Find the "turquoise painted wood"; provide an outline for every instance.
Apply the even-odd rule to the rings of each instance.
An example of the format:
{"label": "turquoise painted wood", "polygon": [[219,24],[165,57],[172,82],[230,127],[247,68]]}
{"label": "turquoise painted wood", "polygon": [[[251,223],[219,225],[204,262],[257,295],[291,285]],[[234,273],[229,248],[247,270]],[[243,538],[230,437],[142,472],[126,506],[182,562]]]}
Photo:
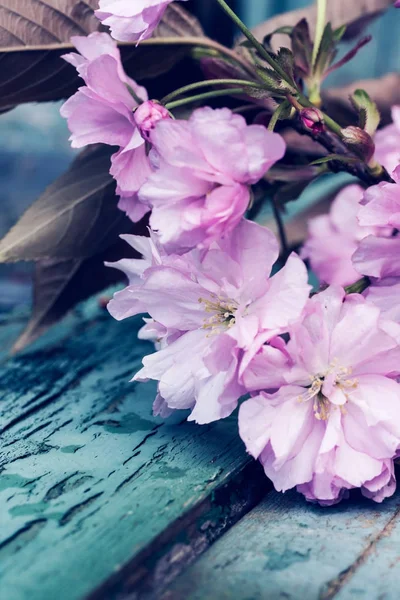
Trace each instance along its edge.
{"label": "turquoise painted wood", "polygon": [[[154,384],[133,384],[128,381],[139,365],[142,354],[151,350],[151,345],[135,340],[140,320],[116,324],[94,299],[82,306],[32,348],[16,358],[2,360],[0,367],[0,598],[6,600],[257,600],[281,598],[292,600],[350,600],[354,598],[398,600],[400,585],[400,493],[380,506],[355,496],[350,501],[329,509],[312,506],[295,493],[281,495],[272,491],[258,464],[249,461],[238,438],[235,417],[211,426],[201,427],[187,423],[182,412],[165,421],[151,416]],[[10,345],[27,315],[1,316],[0,348]]]}
{"label": "turquoise painted wood", "polygon": [[[144,354],[152,350],[151,345],[137,342],[136,335],[140,320],[118,324],[93,301],[80,309],[61,326],[54,329],[29,352],[2,363],[0,370],[0,596],[3,600],[75,600],[83,598],[111,579],[96,598],[110,598],[129,591],[163,585],[261,497],[263,485],[251,483],[252,475],[242,479],[253,467],[238,440],[235,419],[203,428],[185,422],[185,414],[180,413],[166,422],[152,416],[151,408],[156,386],[129,383]],[[4,348],[22,325],[21,316],[2,322],[0,345]]]}
{"label": "turquoise painted wood", "polygon": [[382,505],[372,505],[364,499],[330,508],[315,507],[302,500],[294,492],[281,495],[271,491],[260,504],[233,527],[218,541],[163,594],[163,600],[202,600],[207,599],[230,600],[333,600],[379,600],[398,600],[400,593],[400,493]]}

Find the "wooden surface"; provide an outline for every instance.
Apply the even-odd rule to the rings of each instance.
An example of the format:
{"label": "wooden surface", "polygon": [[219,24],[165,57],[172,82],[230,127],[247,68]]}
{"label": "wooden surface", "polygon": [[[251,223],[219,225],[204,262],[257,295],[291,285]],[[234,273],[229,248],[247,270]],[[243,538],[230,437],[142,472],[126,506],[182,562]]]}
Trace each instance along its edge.
{"label": "wooden surface", "polygon": [[315,507],[303,501],[293,492],[281,495],[271,491],[260,504],[248,514],[219,540],[162,595],[163,600],[201,600],[211,598],[221,600],[332,600],[397,600],[400,596],[400,494],[380,506],[357,497],[349,502],[330,508]]}
{"label": "wooden surface", "polygon": [[[151,344],[137,343],[136,334],[140,319],[119,325],[92,302],[23,356],[4,362],[0,369],[0,597],[4,600],[76,600],[92,592],[112,576],[106,587],[108,597],[133,589],[150,590],[155,585],[165,584],[171,576],[189,562],[226,528],[259,500],[265,483],[254,485],[255,470],[238,441],[235,419],[208,428],[185,423],[185,414],[181,413],[165,422],[150,415],[155,386],[129,383],[144,353],[151,351]],[[24,318],[20,317],[2,322],[0,347],[10,344]],[[94,597],[103,598],[106,593],[104,589]]]}
{"label": "wooden surface", "polygon": [[398,600],[400,585],[400,494],[380,506],[354,496],[351,501],[332,508],[319,508],[308,504],[295,493],[280,495],[272,491],[258,464],[249,460],[238,437],[235,417],[206,428],[186,423],[184,413],[179,413],[165,422],[151,415],[154,384],[133,384],[128,381],[151,346],[135,339],[140,320],[122,323],[116,323],[92,300],[22,355],[6,360],[5,352],[26,318],[26,314],[0,315],[0,346],[3,351],[0,377],[0,600],[156,600],[217,599],[254,600],[275,599],[340,600],[361,599]]}

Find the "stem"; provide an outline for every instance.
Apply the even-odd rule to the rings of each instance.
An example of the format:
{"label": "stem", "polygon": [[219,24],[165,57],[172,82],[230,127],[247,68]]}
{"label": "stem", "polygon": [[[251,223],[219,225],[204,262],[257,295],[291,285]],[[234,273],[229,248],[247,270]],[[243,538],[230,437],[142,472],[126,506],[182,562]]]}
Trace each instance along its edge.
{"label": "stem", "polygon": [[188,92],[205,87],[216,85],[233,85],[245,87],[250,87],[255,88],[264,89],[263,86],[253,82],[245,80],[233,79],[216,79],[210,80],[197,82],[184,86],[178,89],[164,97],[160,102],[165,105],[170,102],[177,97]]}
{"label": "stem", "polygon": [[276,109],[273,114],[268,125],[268,130],[270,131],[274,131],[276,125],[282,114],[286,110],[290,107],[290,103],[287,101],[283,101]]}
{"label": "stem", "polygon": [[312,58],[312,65],[315,65],[324,31],[325,28],[326,18],[327,0],[317,0],[317,21]]}
{"label": "stem", "polygon": [[217,0],[217,1],[221,7],[237,26],[251,43],[261,56],[282,78],[284,80],[292,86],[292,83],[285,72],[276,61],[272,58],[268,52],[236,14],[228,5],[224,0]]}
{"label": "stem", "polygon": [[361,293],[367,289],[371,283],[369,278],[368,277],[364,277],[349,286],[345,287],[345,290],[347,294],[356,293]]}
{"label": "stem", "polygon": [[280,210],[279,209],[278,202],[274,196],[271,201],[272,201],[272,206],[275,220],[277,224],[281,246],[283,256],[285,260],[289,256],[289,252],[290,252],[285,228]]}
{"label": "stem", "polygon": [[196,95],[185,98],[166,104],[165,106],[167,110],[171,110],[175,108],[199,101],[209,99],[223,96],[230,95],[244,94],[244,88],[233,88],[231,89],[217,90]]}

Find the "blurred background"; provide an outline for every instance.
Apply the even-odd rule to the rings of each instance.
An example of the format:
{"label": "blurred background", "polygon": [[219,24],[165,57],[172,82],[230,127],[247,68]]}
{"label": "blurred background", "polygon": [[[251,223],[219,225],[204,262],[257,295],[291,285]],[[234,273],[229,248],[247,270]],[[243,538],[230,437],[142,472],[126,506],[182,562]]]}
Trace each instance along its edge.
{"label": "blurred background", "polygon": [[[50,183],[68,167],[74,155],[68,144],[68,132],[65,121],[59,116],[59,104],[24,105],[0,116],[0,236],[4,235],[24,210]],[[340,85],[355,79],[378,76],[390,71],[398,71],[400,51],[399,20],[399,10],[390,9],[385,16],[368,28],[373,35],[373,42],[363,49],[354,61],[328,80],[328,86]],[[31,300],[31,265],[0,265],[0,310],[19,304],[29,304]],[[248,26],[253,26],[275,14],[309,5],[310,0],[231,0],[230,4],[237,11]],[[209,35],[225,43],[232,42],[234,32],[230,22],[214,0],[189,0],[189,6],[199,17]]]}

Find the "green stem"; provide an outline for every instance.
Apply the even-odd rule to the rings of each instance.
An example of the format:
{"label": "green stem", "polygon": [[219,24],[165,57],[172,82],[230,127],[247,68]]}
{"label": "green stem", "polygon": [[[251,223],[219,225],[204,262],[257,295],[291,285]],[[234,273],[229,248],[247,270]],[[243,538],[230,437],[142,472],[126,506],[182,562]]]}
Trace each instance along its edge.
{"label": "green stem", "polygon": [[215,85],[233,85],[245,87],[250,87],[255,88],[264,89],[262,85],[247,80],[229,79],[216,79],[214,80],[209,80],[197,82],[184,86],[178,89],[164,97],[161,101],[162,104],[166,104],[170,102],[177,97],[184,94],[200,88],[207,87]]}
{"label": "green stem", "polygon": [[285,72],[276,61],[272,58],[268,52],[241,20],[236,14],[228,5],[224,0],[217,0],[217,1],[221,7],[242,32],[258,52],[261,57],[273,68],[275,72],[279,74],[282,78],[284,80],[292,86],[292,83]]}
{"label": "green stem", "polygon": [[215,98],[228,95],[236,95],[245,93],[243,88],[230,88],[232,89],[217,90],[196,95],[192,96],[168,103],[164,106],[168,109],[166,110],[171,110],[185,105],[199,101]]}
{"label": "green stem", "polygon": [[324,31],[325,27],[326,20],[327,0],[317,0],[317,21],[312,58],[312,65],[315,65]]}
{"label": "green stem", "polygon": [[368,277],[364,277],[349,286],[345,287],[345,290],[347,294],[356,293],[361,293],[367,289],[371,283]]}
{"label": "green stem", "polygon": [[268,125],[268,130],[273,131],[274,131],[276,125],[282,114],[286,110],[290,107],[290,103],[286,100],[281,103],[276,109],[273,114]]}

